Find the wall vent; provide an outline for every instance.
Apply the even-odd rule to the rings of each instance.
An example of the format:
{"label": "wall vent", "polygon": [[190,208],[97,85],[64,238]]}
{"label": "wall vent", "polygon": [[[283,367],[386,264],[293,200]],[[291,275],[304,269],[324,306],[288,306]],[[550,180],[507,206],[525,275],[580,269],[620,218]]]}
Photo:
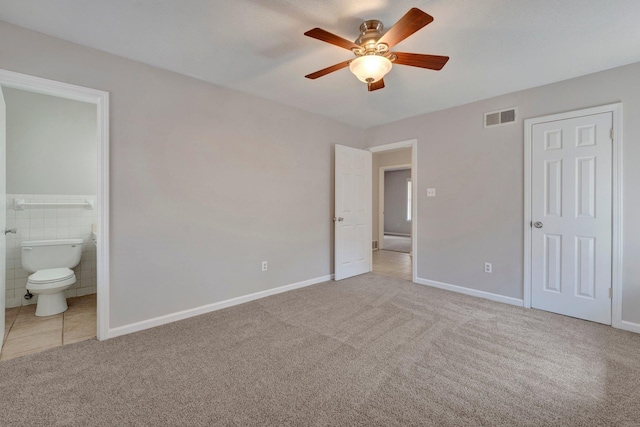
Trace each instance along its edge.
{"label": "wall vent", "polygon": [[378,250],[378,241],[376,240],[377,241],[372,241],[372,249],[374,250]]}
{"label": "wall vent", "polygon": [[517,117],[516,106],[508,109],[490,112],[484,114],[484,128],[498,126],[515,123]]}

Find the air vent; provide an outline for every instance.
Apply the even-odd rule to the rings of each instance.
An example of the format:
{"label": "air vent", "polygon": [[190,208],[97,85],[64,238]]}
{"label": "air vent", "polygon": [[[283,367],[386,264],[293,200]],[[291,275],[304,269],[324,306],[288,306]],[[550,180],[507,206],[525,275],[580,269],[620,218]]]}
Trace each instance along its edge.
{"label": "air vent", "polygon": [[484,128],[498,126],[515,123],[516,119],[516,108],[514,107],[508,109],[486,113],[484,115]]}
{"label": "air vent", "polygon": [[374,250],[378,250],[378,241],[376,240],[377,241],[372,241],[372,249]]}

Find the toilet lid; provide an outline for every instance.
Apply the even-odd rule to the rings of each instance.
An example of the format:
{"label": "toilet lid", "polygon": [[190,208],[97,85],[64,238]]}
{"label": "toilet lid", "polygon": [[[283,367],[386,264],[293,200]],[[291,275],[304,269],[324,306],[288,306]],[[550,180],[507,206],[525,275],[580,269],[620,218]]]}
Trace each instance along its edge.
{"label": "toilet lid", "polygon": [[74,272],[68,268],[56,268],[50,269],[40,270],[33,274],[29,276],[28,281],[32,283],[41,283],[57,281],[65,280],[73,276]]}

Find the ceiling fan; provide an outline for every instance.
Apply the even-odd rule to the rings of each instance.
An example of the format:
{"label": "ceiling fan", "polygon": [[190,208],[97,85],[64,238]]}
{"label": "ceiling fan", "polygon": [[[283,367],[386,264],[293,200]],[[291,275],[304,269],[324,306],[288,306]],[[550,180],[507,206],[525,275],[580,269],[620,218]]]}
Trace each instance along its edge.
{"label": "ceiling fan", "polygon": [[412,8],[393,26],[383,35],[383,23],[378,20],[367,20],[360,25],[361,35],[353,42],[319,28],[315,28],[304,33],[307,36],[350,50],[355,54],[356,58],[339,63],[305,76],[310,79],[315,79],[349,66],[352,73],[360,80],[367,84],[369,91],[385,88],[383,77],[392,69],[392,63],[435,70],[441,70],[450,58],[446,56],[430,55],[412,53],[394,52],[389,50],[405,39],[433,21],[433,17],[417,8]]}

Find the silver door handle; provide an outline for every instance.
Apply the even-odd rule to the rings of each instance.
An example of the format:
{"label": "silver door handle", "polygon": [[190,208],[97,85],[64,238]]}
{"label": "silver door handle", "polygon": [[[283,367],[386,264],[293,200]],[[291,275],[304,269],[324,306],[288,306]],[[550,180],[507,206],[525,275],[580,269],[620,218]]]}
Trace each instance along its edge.
{"label": "silver door handle", "polygon": [[4,233],[5,235],[10,233],[15,234],[17,234],[17,228],[5,228]]}
{"label": "silver door handle", "polygon": [[344,218],[342,217],[334,217],[333,219],[334,223],[335,221],[339,221],[340,222],[344,220]]}
{"label": "silver door handle", "polygon": [[541,228],[543,227],[543,223],[539,221],[537,221],[533,223],[533,226],[536,228]]}

